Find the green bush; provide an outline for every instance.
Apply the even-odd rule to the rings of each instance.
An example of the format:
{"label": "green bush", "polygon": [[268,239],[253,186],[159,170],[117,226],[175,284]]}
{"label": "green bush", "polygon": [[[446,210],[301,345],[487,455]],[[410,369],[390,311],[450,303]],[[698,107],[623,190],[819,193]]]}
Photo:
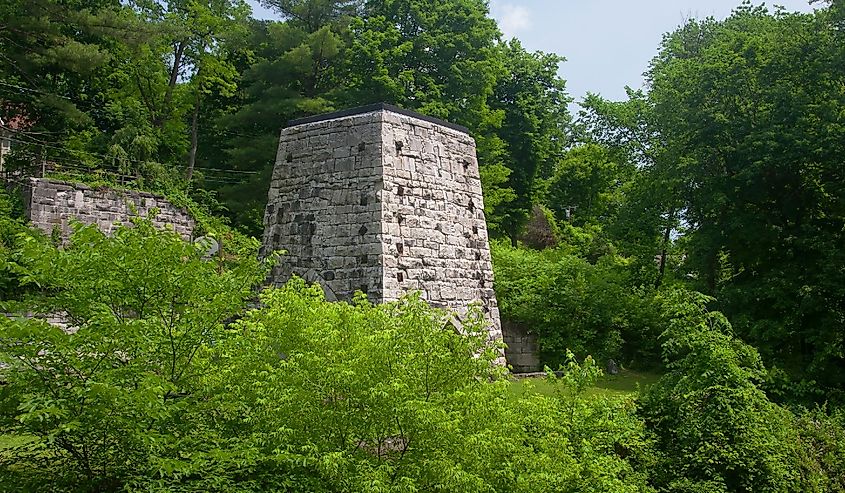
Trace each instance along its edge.
{"label": "green bush", "polygon": [[813,490],[829,492],[845,492],[845,412],[840,409],[830,411],[823,408],[818,408],[811,411],[805,410],[800,411],[795,418],[795,425],[805,454],[802,461],[806,469],[810,471],[809,477]]}
{"label": "green bush", "polygon": [[0,488],[4,491],[447,491],[464,492],[649,491],[644,465],[651,461],[650,443],[632,400],[589,397],[585,391],[599,373],[591,358],[579,365],[570,357],[565,377],[556,380],[557,395],[515,399],[501,369],[493,364],[497,350],[487,345],[482,314],[472,310],[457,332],[448,313],[430,307],[416,295],[375,307],[362,296],[352,304],[326,302],[321,289],[294,278],[285,288],[264,291],[261,307],[245,313],[244,307],[263,273],[256,261],[204,261],[197,248],[140,220],[107,238],[91,226],[77,229],[68,248],[58,249],[43,241],[25,241],[14,266],[24,283],[38,288],[18,306],[34,313],[61,313],[74,329],[66,332],[39,319],[2,318],[0,356],[10,366],[0,397]]}
{"label": "green bush", "polygon": [[[482,317],[477,312],[464,322],[464,335],[453,330],[447,313],[431,308],[416,296],[376,307],[360,297],[354,305],[325,302],[321,289],[294,278],[285,288],[265,291],[261,307],[233,326],[231,336],[216,349],[221,357],[210,381],[213,398],[207,406],[226,431],[228,448],[205,451],[209,456],[238,458],[216,464],[217,477],[230,476],[233,485],[246,474],[262,488],[307,491],[525,491],[647,491],[644,474],[635,470],[633,457],[645,457],[648,444],[630,401],[597,400],[584,395],[586,383],[597,371],[591,361],[582,366],[570,361],[568,376],[558,382],[559,396],[514,400],[493,361],[498,354],[486,344]],[[203,486],[205,479],[195,475],[190,481]],[[628,451],[629,459],[618,456],[619,448]]]}
{"label": "green bush", "polygon": [[60,249],[27,235],[8,266],[31,291],[21,302],[10,306],[23,315],[30,313],[58,317],[69,327],[65,331],[42,318],[0,317],[0,359],[8,366],[0,403],[2,432],[28,439],[0,457],[6,491],[19,491],[76,489],[98,491],[112,491],[137,472],[149,472],[149,458],[172,452],[183,435],[194,433],[194,422],[189,418],[203,380],[198,369],[210,346],[223,336],[223,322],[239,313],[264,274],[253,257],[228,262],[203,260],[201,251],[171,231],[157,230],[149,221],[139,219],[108,237],[92,226],[76,228],[67,247]]}
{"label": "green bush", "polygon": [[662,460],[654,472],[654,480],[659,489],[670,491],[825,491],[818,487],[818,475],[808,470],[801,457],[807,452],[802,446],[792,413],[770,401],[758,386],[765,378],[765,369],[756,350],[733,336],[731,326],[721,313],[708,311],[705,305],[713,300],[703,295],[674,290],[665,296],[665,305],[671,319],[661,339],[667,372],[658,383],[647,389],[642,398],[642,414],[651,430],[655,431]]}
{"label": "green bush", "polygon": [[653,303],[654,293],[650,290],[630,286],[625,260],[614,256],[602,256],[596,265],[560,249],[541,252],[510,247],[501,243],[493,243],[492,250],[496,292],[503,319],[524,323],[538,334],[542,361],[555,368],[565,361],[566,350],[570,349],[580,356],[591,354],[602,360],[612,358],[645,366],[658,359],[657,339],[662,322],[658,308]]}
{"label": "green bush", "polygon": [[19,246],[19,235],[27,230],[23,218],[23,204],[19,201],[19,193],[10,193],[4,185],[0,185],[0,300],[10,299],[18,296],[20,287],[17,276],[10,269],[6,268],[7,262]]}

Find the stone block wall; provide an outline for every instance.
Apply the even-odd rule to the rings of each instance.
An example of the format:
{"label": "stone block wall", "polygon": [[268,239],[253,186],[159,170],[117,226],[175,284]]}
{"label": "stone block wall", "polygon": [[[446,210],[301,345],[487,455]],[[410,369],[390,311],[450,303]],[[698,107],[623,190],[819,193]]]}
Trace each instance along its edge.
{"label": "stone block wall", "polygon": [[539,357],[538,339],[536,334],[531,333],[525,325],[508,321],[503,321],[502,326],[503,340],[507,346],[505,350],[505,356],[508,364],[511,366],[514,373],[531,373],[541,371],[542,367]]}
{"label": "stone block wall", "polygon": [[71,231],[71,223],[74,219],[86,224],[95,224],[104,232],[108,234],[115,230],[119,224],[128,222],[129,218],[135,216],[146,217],[154,207],[160,211],[152,222],[158,227],[170,227],[188,241],[192,238],[195,223],[186,210],[175,206],[160,196],[145,192],[133,191],[119,191],[108,189],[94,189],[84,185],[42,178],[31,178],[25,190],[26,213],[33,226],[50,236],[56,229],[63,240],[67,240]]}
{"label": "stone block wall", "polygon": [[287,252],[271,274],[272,283],[281,285],[295,274],[311,282],[320,282],[330,300],[350,300],[355,291],[361,290],[374,300],[382,299],[381,226],[380,192],[382,185],[380,113],[368,113],[337,120],[328,120],[288,127],[282,131],[265,213],[262,256],[279,249]]}
{"label": "stone block wall", "polygon": [[292,122],[282,132],[264,220],[263,254],[280,249],[288,251],[272,274],[272,283],[283,284],[294,274],[323,285],[330,299],[348,300],[357,289],[366,292],[375,303],[396,300],[405,292],[419,291],[430,304],[462,313],[471,303],[479,303],[490,323],[490,338],[501,339],[498,308],[493,288],[493,275],[484,212],[484,207],[474,141],[462,127],[382,104]]}
{"label": "stone block wall", "polygon": [[418,291],[433,305],[462,312],[470,302],[479,302],[491,320],[499,321],[499,312],[493,288],[493,274],[484,211],[484,205],[474,140],[465,132],[439,124],[402,114],[387,111],[382,113],[381,129],[383,146],[382,247],[384,254],[384,300],[395,300],[408,291]]}

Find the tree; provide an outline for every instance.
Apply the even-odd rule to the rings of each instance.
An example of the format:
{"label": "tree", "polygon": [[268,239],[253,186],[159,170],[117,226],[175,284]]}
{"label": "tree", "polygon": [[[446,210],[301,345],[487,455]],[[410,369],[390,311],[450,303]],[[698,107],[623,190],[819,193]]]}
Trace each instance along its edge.
{"label": "tree", "polygon": [[765,369],[756,350],[733,336],[731,326],[720,312],[707,312],[705,305],[712,300],[701,294],[670,290],[664,297],[664,307],[670,319],[669,326],[661,337],[664,359],[668,372],[643,394],[642,414],[657,437],[661,460],[655,475],[656,487],[674,491],[820,491],[813,488],[814,476],[803,469],[801,445],[789,411],[771,402],[758,386],[765,378]]}
{"label": "tree", "polygon": [[842,323],[845,295],[839,272],[845,263],[841,249],[833,245],[843,244],[845,191],[842,174],[843,118],[837,109],[845,103],[842,72],[835,62],[843,57],[843,45],[829,9],[810,14],[773,13],[745,4],[724,22],[710,21],[692,22],[666,37],[649,73],[652,99],[661,137],[677,159],[664,176],[683,200],[680,217],[686,226],[687,266],[706,292],[714,295],[741,335],[759,345],[766,359],[822,382],[830,389],[841,388],[842,348],[845,342]]}
{"label": "tree", "polygon": [[275,163],[279,128],[291,119],[330,111],[336,108],[333,102],[344,87],[339,68],[347,41],[345,28],[341,25],[324,27],[310,34],[294,24],[278,22],[261,22],[253,21],[244,47],[231,46],[229,50],[246,52],[237,100],[216,118],[209,132],[212,141],[209,153],[202,156],[215,168],[232,171],[206,174],[201,184],[219,190],[221,200],[240,229],[260,236],[270,174]]}
{"label": "tree", "polygon": [[[604,233],[620,248],[620,253],[635,260],[632,267],[640,284],[653,284],[656,288],[661,285],[673,247],[672,236],[678,233],[683,202],[677,178],[671,173],[678,161],[677,151],[668,144],[661,133],[660,122],[656,119],[654,104],[645,93],[626,88],[628,101],[611,102],[589,93],[583,104],[578,126],[584,140],[599,145],[605,156],[601,159],[616,163],[620,175],[610,189],[615,214],[605,222]],[[560,179],[567,183],[570,179],[565,171]],[[579,184],[574,187],[579,190],[583,185]],[[576,220],[580,214],[574,210]],[[658,258],[656,270],[654,258]]]}
{"label": "tree", "polygon": [[554,174],[548,183],[546,195],[548,203],[558,219],[580,225],[591,223],[604,224],[610,223],[621,201],[621,188],[631,180],[631,168],[626,169],[626,163],[616,163],[605,148],[592,144],[588,144],[570,149],[555,168]]}
{"label": "tree", "polygon": [[503,163],[509,170],[507,185],[514,192],[514,200],[503,203],[492,212],[494,224],[501,220],[501,230],[511,241],[514,247],[536,199],[536,179],[549,177],[557,161],[562,157],[567,141],[568,111],[566,105],[570,100],[565,91],[565,82],[557,76],[559,64],[565,59],[556,55],[539,52],[528,53],[516,39],[500,46],[504,69],[497,79],[490,102],[491,108],[503,114],[502,126],[494,132],[505,144]]}
{"label": "tree", "polygon": [[51,0],[5,1],[0,7],[0,60],[0,114],[6,122],[16,120],[22,124],[5,130],[12,132],[20,163],[29,168],[36,159],[74,166],[91,165],[90,151],[98,137],[96,109],[108,90],[103,81],[115,62],[111,55],[108,38],[103,27],[119,13],[119,1],[86,1],[62,2]]}
{"label": "tree", "polygon": [[[76,228],[67,248],[60,249],[28,236],[9,267],[18,275],[21,285],[37,288],[20,302],[5,308],[16,313],[35,313],[37,317],[0,317],[0,351],[7,383],[0,394],[0,421],[4,430],[27,438],[10,454],[1,456],[4,473],[22,468],[26,473],[13,480],[24,490],[48,485],[102,491],[118,489],[134,475],[152,475],[162,465],[156,461],[177,452],[181,438],[197,424],[190,418],[202,380],[202,360],[208,357],[208,347],[224,337],[224,321],[241,313],[263,273],[251,251],[240,260],[203,259],[202,248],[183,241],[175,232],[155,229],[149,221],[140,219],[107,237],[93,226]],[[50,316],[61,318],[64,328],[48,323]]]}
{"label": "tree", "polygon": [[354,17],[359,15],[365,0],[261,0],[262,5],[275,10],[281,14],[292,24],[308,33],[313,33],[327,25],[333,24],[346,17]]}

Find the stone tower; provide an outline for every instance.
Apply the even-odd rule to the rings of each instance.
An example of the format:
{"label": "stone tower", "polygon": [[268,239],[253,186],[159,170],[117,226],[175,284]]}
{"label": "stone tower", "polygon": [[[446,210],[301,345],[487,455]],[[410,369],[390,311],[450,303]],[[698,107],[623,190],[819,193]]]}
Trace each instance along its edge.
{"label": "stone tower", "polygon": [[418,291],[432,305],[457,311],[460,315],[472,302],[480,302],[490,322],[491,338],[501,339],[499,313],[493,287],[493,276],[475,142],[463,127],[385,104],[378,104],[293,121],[282,131],[265,214],[262,252],[284,249],[287,253],[272,272],[272,283],[283,284],[294,274],[322,285],[329,300],[349,300],[358,289],[375,302],[393,301],[408,291]]}

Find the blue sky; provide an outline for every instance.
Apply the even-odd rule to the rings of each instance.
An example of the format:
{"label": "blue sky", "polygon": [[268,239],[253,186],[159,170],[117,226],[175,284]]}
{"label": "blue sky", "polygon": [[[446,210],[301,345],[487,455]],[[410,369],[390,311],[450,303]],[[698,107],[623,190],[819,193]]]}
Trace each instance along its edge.
{"label": "blue sky", "polygon": [[[636,88],[642,87],[642,73],[647,69],[650,59],[655,55],[663,33],[673,30],[688,19],[709,17],[725,18],[742,0],[491,0],[491,9],[506,37],[518,37],[526,49],[557,53],[568,60],[561,65],[560,74],[567,82],[568,92],[578,101],[589,91],[614,100],[624,99],[626,85]],[[781,5],[788,10],[809,12],[813,9],[806,0],[780,0],[766,5]],[[256,0],[248,0],[253,6],[254,16],[261,18],[277,18],[273,13],[258,6]]]}

